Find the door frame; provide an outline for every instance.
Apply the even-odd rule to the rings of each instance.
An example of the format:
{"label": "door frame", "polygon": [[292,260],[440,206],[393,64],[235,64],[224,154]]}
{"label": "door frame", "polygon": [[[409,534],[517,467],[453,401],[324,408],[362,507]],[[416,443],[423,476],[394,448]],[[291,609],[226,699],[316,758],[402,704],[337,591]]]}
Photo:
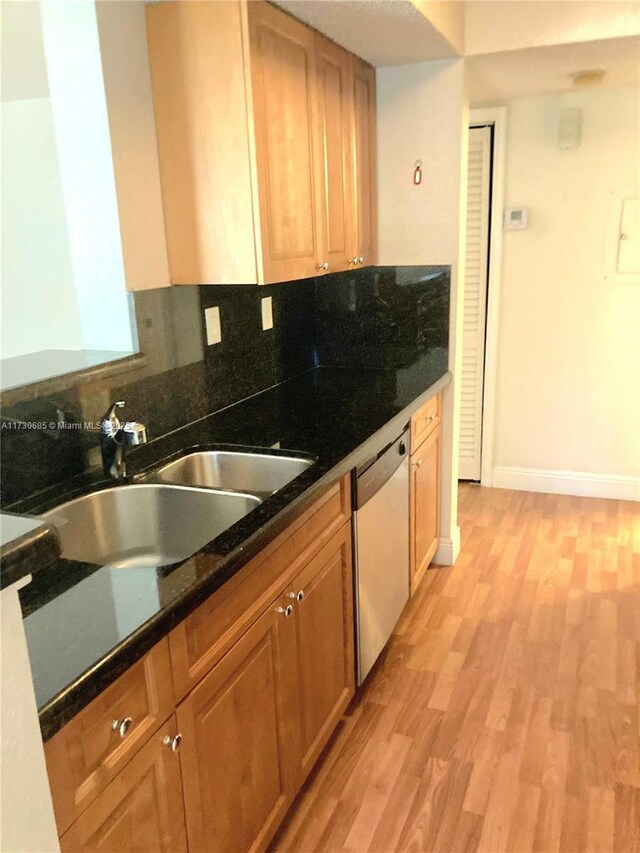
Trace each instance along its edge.
{"label": "door frame", "polygon": [[500,296],[502,269],[502,245],[507,133],[507,106],[494,106],[483,108],[471,108],[469,112],[469,127],[492,125],[493,129],[491,203],[488,276],[483,387],[481,458],[481,486],[493,486],[493,467],[497,374]]}

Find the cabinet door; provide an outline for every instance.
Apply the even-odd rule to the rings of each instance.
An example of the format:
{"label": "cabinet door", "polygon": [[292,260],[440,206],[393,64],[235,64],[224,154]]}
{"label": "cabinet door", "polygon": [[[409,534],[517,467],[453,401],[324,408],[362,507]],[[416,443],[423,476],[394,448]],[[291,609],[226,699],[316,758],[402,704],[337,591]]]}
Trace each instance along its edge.
{"label": "cabinet door", "polygon": [[253,168],[250,134],[248,128],[247,73],[244,52],[244,9],[239,1],[222,2],[165,2],[146,5],[147,33],[171,284],[198,284],[257,283],[254,225]]}
{"label": "cabinet door", "polygon": [[[179,757],[171,748],[171,742],[177,733],[175,717],[171,718],[130,761],[83,813],[60,839],[62,853],[77,853],[81,851],[110,851],[114,853],[177,853],[187,850],[180,764]],[[166,736],[170,743],[163,743]]]}
{"label": "cabinet door", "polygon": [[296,634],[298,693],[300,704],[301,751],[301,777],[306,777],[354,693],[354,651],[353,584],[351,546],[351,525],[347,524],[334,536],[296,578],[293,591],[295,596],[294,619]]}
{"label": "cabinet door", "polygon": [[315,50],[315,36],[312,30],[267,2],[249,2],[249,23],[258,185],[260,208],[260,229],[262,245],[263,276],[265,283],[309,277],[317,273],[319,238],[317,226],[319,219],[319,201],[317,194],[319,179]]}
{"label": "cabinet door", "polygon": [[377,242],[376,238],[377,224],[376,137],[376,112],[375,73],[374,68],[353,56],[354,160],[355,237],[354,255],[363,266],[376,264]]}
{"label": "cabinet door", "polygon": [[411,456],[410,502],[411,508],[411,589],[412,595],[425,573],[437,549],[439,528],[439,508],[441,431],[438,425]]}
{"label": "cabinet door", "polygon": [[321,209],[321,245],[320,260],[328,265],[328,272],[345,271],[349,266],[354,244],[353,163],[353,136],[351,58],[348,53],[324,37],[316,35],[317,84],[320,143],[322,155],[323,177],[320,187]]}
{"label": "cabinet door", "polygon": [[269,609],[219,662],[179,706],[177,714],[183,740],[181,754],[189,846],[191,850],[235,853],[263,848],[281,820],[294,792],[295,769],[288,755],[297,748],[297,699],[290,686],[295,663],[286,650],[296,648],[292,621],[274,607]]}
{"label": "cabinet door", "polygon": [[58,830],[62,834],[99,794],[121,771],[131,758],[174,710],[174,702],[171,667],[168,642],[165,638],[110,685],[45,744],[45,754]]}

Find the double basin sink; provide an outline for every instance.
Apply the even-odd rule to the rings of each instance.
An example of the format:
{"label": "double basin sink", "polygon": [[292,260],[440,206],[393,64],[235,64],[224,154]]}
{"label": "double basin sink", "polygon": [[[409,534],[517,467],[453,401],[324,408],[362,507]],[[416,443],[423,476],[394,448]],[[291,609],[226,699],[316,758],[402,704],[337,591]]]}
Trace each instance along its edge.
{"label": "double basin sink", "polygon": [[141,483],[105,489],[74,499],[47,512],[42,517],[56,526],[60,535],[63,558],[118,568],[155,568],[174,564],[188,558],[255,508],[267,497],[280,489],[313,464],[311,460],[295,457],[228,451],[207,451],[191,453],[161,467],[144,478]]}

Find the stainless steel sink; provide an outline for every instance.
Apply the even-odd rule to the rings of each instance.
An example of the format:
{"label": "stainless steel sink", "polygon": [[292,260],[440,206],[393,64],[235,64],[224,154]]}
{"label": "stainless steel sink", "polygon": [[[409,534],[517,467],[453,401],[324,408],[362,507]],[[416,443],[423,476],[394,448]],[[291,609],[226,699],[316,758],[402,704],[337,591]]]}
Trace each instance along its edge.
{"label": "stainless steel sink", "polygon": [[280,456],[271,454],[248,453],[218,450],[192,453],[162,467],[149,478],[153,481],[253,493],[263,496],[273,494],[313,464],[312,461],[304,458]]}
{"label": "stainless steel sink", "polygon": [[173,564],[189,557],[260,504],[256,496],[177,486],[142,484],[110,488],[80,497],[57,507],[41,516],[58,527],[62,545],[62,556],[69,559],[121,568],[153,568]]}

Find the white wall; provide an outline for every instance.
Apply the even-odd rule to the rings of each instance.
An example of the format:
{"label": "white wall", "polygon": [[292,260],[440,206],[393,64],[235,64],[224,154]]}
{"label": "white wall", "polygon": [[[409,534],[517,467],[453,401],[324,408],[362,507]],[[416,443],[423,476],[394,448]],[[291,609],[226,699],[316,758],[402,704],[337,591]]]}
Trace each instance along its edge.
{"label": "white wall", "polygon": [[502,0],[476,0],[465,4],[465,54],[470,55],[549,45],[583,42],[636,35],[640,34],[640,7],[635,0],[541,0],[513,0],[509,3]]}
{"label": "white wall", "polygon": [[[68,243],[68,233],[41,32],[40,8],[38,3],[4,2],[2,6],[2,234],[1,349],[2,357],[14,357],[44,349],[82,349],[82,337]],[[52,323],[50,318],[58,316],[58,323]]]}
{"label": "white wall", "polygon": [[18,594],[18,590],[31,580],[27,577],[0,592],[0,681],[2,685],[2,699],[0,705],[0,849],[5,853],[56,853],[59,849],[56,826],[45,763],[45,759],[30,664]]}
{"label": "white wall", "polygon": [[[513,100],[509,104],[505,205],[529,207],[529,230],[504,232],[501,301],[499,326],[494,485],[623,497],[640,494],[640,283],[621,283],[605,276],[612,223],[614,240],[616,231],[612,201],[618,193],[639,195],[639,98],[635,89],[594,90]],[[584,118],[582,146],[575,150],[560,151],[557,144],[559,113],[564,106],[581,106]]]}
{"label": "white wall", "polygon": [[163,212],[156,131],[146,33],[144,0],[110,0],[96,3],[96,13],[110,130],[126,285],[129,291],[169,286],[170,282]]}
{"label": "white wall", "polygon": [[154,122],[142,2],[99,4],[102,29],[99,35],[95,2],[22,2],[7,0],[0,5],[2,17],[2,212],[3,218],[1,359],[47,350],[87,350],[126,353],[136,349],[135,318],[126,288],[156,287],[169,284]]}
{"label": "white wall", "polygon": [[60,0],[54,3],[41,3],[44,46],[67,218],[71,256],[84,343],[86,349],[128,351],[135,350],[129,303],[126,286],[108,119],[95,6],[92,2],[78,3],[73,0]]}
{"label": "white wall", "polygon": [[[462,301],[460,290],[464,277],[460,264],[461,221],[465,221],[465,199],[461,197],[461,189],[466,183],[467,109],[464,88],[464,61],[446,60],[377,70],[379,233],[379,263],[384,264],[444,264],[452,267],[450,345],[450,368],[454,373],[454,382],[443,393],[443,438],[440,548],[435,561],[446,563],[454,562],[459,546],[459,530],[457,526],[457,462],[459,390],[455,382],[455,373],[460,357],[460,341],[456,332],[460,325]],[[414,163],[418,159],[423,160],[423,183],[417,187],[412,182]]]}

